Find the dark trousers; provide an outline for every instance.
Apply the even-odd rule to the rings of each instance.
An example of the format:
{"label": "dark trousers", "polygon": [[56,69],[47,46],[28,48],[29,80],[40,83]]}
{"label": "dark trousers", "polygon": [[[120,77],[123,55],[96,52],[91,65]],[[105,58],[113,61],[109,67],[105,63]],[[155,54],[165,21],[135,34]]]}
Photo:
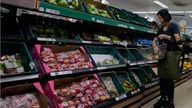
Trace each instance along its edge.
{"label": "dark trousers", "polygon": [[160,94],[162,98],[166,98],[167,96],[168,100],[173,100],[174,98],[174,84],[173,80],[165,79],[161,79],[160,77]]}

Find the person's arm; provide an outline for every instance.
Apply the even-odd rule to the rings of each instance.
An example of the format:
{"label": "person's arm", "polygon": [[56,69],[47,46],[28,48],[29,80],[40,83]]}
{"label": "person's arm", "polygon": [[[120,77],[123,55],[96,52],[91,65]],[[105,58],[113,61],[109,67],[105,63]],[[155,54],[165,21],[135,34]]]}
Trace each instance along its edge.
{"label": "person's arm", "polygon": [[171,36],[163,34],[159,35],[158,37],[160,40],[165,39],[170,41],[174,41],[179,42],[181,38],[179,34],[180,33],[176,33],[175,35],[174,33],[174,39],[171,38]]}
{"label": "person's arm", "polygon": [[158,38],[156,36],[153,41],[152,46],[154,50],[154,53],[157,54],[161,51],[160,50],[158,46],[157,47]]}
{"label": "person's arm", "polygon": [[179,31],[180,33],[178,25],[177,24],[173,24],[172,23],[171,28],[173,31],[173,36],[171,36],[163,34],[159,35],[158,37],[160,40],[165,39],[171,41],[172,42],[176,41],[174,42],[179,42],[181,38],[180,34],[179,35]]}

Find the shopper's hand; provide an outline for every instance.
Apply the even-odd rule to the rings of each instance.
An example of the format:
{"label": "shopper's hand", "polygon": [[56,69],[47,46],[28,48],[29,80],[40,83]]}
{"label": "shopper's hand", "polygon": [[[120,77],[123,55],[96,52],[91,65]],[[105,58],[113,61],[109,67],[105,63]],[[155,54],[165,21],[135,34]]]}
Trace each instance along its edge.
{"label": "shopper's hand", "polygon": [[154,54],[157,54],[157,56],[160,52],[160,48],[156,46],[152,48],[154,48]]}

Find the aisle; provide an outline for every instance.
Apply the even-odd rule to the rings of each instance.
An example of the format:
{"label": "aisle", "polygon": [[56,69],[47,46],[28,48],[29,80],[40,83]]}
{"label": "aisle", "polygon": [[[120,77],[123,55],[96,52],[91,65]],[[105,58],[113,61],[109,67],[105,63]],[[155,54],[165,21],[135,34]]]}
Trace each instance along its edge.
{"label": "aisle", "polygon": [[[192,77],[191,79],[177,87],[176,86],[175,93],[175,107],[178,108],[192,108]],[[157,101],[159,101],[157,100],[161,97],[159,97],[155,99],[141,107],[142,108],[153,108],[153,104]]]}

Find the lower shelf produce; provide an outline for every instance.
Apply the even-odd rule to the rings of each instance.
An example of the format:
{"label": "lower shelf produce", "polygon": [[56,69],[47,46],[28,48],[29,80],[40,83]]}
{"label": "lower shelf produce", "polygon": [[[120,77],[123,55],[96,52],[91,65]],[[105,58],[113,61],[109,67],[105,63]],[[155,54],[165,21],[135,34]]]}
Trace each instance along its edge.
{"label": "lower shelf produce", "polygon": [[[98,78],[98,76],[96,75],[88,75],[86,76],[80,76],[73,78],[75,77],[69,77],[61,79],[55,80],[53,84],[49,83],[45,89],[47,88],[47,90],[45,90],[47,94],[47,95],[51,101],[57,102],[57,107],[60,108],[87,108],[95,105],[110,99],[110,96],[105,87]],[[56,98],[55,96],[54,94],[56,94]],[[54,87],[52,88],[49,87]]]}
{"label": "lower shelf produce", "polygon": [[135,69],[131,70],[131,73],[139,85],[140,86],[144,86],[146,84],[150,83],[152,81],[149,77],[147,73],[145,72],[146,71],[141,68],[137,68],[139,69]]}
{"label": "lower shelf produce", "polygon": [[[2,88],[1,90],[0,107],[1,108],[48,108],[48,101],[46,97],[44,96],[42,91],[40,92],[31,84],[23,84],[25,85],[10,86],[12,87]],[[39,86],[38,89],[42,89],[41,90],[43,89]],[[37,84],[39,85],[41,84]]]}
{"label": "lower shelf produce", "polygon": [[100,73],[99,75],[101,79],[105,85],[107,89],[112,97],[116,97],[123,93],[125,93],[125,91],[122,86],[120,82],[119,81],[118,77],[116,76],[115,72],[106,72],[104,73]]}
{"label": "lower shelf produce", "polygon": [[127,92],[129,92],[137,88],[134,84],[134,80],[133,82],[129,76],[128,76],[126,71],[122,71],[120,72],[116,72],[117,75],[119,80],[120,80],[121,85],[122,85],[124,90]]}

